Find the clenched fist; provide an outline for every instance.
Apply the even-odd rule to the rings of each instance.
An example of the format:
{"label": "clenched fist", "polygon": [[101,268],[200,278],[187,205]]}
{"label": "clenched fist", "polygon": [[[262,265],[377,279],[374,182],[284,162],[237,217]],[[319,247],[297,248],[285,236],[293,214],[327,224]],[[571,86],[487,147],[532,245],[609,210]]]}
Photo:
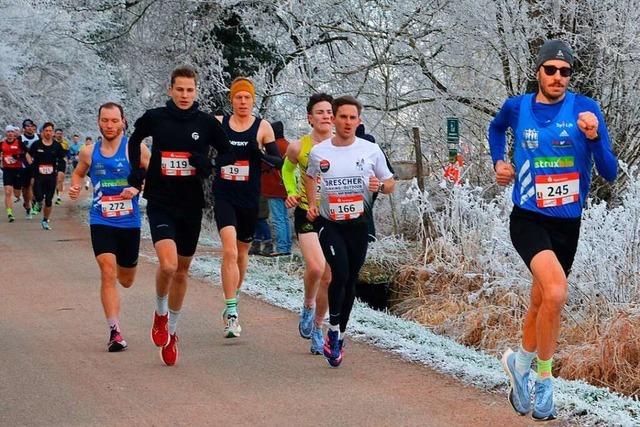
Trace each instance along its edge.
{"label": "clenched fist", "polygon": [[515,170],[512,164],[499,160],[495,166],[496,177],[496,181],[498,185],[505,186],[509,184],[514,180],[515,176]]}
{"label": "clenched fist", "polygon": [[578,119],[577,123],[579,128],[585,135],[588,139],[592,140],[598,138],[598,127],[599,123],[597,117],[591,112],[582,112],[578,114]]}
{"label": "clenched fist", "polygon": [[120,195],[123,199],[132,199],[137,195],[139,194],[139,190],[137,188],[133,187],[127,187],[122,190],[122,191]]}
{"label": "clenched fist", "polygon": [[71,200],[77,200],[77,199],[79,196],[81,188],[77,185],[72,185],[74,186],[70,186],[69,191],[69,193],[68,193]]}
{"label": "clenched fist", "polygon": [[288,196],[285,200],[285,207],[289,209],[297,207],[301,199],[299,195],[295,195],[291,196]]}

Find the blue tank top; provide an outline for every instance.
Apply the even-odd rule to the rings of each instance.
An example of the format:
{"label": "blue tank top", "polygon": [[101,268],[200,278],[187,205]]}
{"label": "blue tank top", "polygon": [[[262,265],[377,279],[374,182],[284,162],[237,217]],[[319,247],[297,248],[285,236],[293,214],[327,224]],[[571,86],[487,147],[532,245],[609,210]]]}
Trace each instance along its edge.
{"label": "blue tank top", "polygon": [[123,137],[115,155],[106,158],[101,152],[102,141],[96,142],[93,150],[91,163],[89,171],[93,187],[93,197],[90,212],[90,225],[103,225],[121,228],[141,228],[141,223],[138,202],[139,195],[129,201],[119,199],[118,195],[128,186],[127,179],[131,169],[127,156],[127,138]]}
{"label": "blue tank top", "polygon": [[587,140],[578,128],[574,111],[575,93],[567,92],[563,104],[555,117],[545,123],[538,120],[533,113],[532,104],[534,94],[529,94],[522,97],[518,122],[515,132],[514,151],[514,159],[516,174],[512,198],[515,205],[521,208],[548,216],[560,218],[580,218],[589,190],[593,163]]}

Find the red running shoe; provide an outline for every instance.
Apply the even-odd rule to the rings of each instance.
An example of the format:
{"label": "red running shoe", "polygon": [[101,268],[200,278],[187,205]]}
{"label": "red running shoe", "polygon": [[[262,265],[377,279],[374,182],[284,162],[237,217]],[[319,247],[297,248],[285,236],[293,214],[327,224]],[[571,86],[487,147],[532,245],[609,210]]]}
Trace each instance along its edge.
{"label": "red running shoe", "polygon": [[169,313],[163,316],[159,315],[154,311],[154,318],[153,325],[151,331],[151,338],[154,344],[158,347],[164,347],[168,345],[170,340],[168,325]]}
{"label": "red running shoe", "polygon": [[175,365],[178,359],[178,347],[177,343],[178,339],[177,334],[173,333],[175,334],[170,335],[170,340],[168,344],[161,349],[160,354],[163,361],[167,366],[171,366]]}

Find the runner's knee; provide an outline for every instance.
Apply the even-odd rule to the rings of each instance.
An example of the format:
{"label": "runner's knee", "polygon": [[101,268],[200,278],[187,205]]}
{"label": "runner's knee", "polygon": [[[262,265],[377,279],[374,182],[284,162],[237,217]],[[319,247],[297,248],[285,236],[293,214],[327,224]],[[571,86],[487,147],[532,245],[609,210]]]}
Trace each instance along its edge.
{"label": "runner's knee", "polygon": [[231,247],[227,247],[223,248],[223,261],[230,262],[236,262],[238,258],[238,251],[236,246],[234,245],[228,245]]}
{"label": "runner's knee", "polygon": [[161,274],[165,275],[166,276],[172,276],[176,273],[178,269],[177,262],[173,262],[167,261],[165,262],[161,262],[159,269]]}
{"label": "runner's knee", "polygon": [[308,274],[312,279],[316,280],[320,279],[322,275],[324,272],[324,265],[322,265],[316,262],[312,261],[311,261],[307,263],[306,270]]}
{"label": "runner's knee", "polygon": [[109,265],[101,265],[101,278],[103,286],[114,286],[116,281],[116,270],[115,266]]}
{"label": "runner's knee", "polygon": [[545,290],[542,296],[542,304],[548,309],[552,309],[555,311],[561,311],[563,308],[567,300],[567,292],[566,283],[563,285],[559,285],[551,287]]}

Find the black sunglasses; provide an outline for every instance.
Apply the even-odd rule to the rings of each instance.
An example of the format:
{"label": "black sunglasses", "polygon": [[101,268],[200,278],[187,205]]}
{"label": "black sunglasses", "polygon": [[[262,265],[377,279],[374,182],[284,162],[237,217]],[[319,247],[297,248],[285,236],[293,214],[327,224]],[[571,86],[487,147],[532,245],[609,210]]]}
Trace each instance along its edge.
{"label": "black sunglasses", "polygon": [[549,76],[551,76],[555,75],[557,71],[560,71],[561,76],[566,78],[571,76],[573,71],[572,68],[568,67],[557,67],[553,65],[542,65],[543,70],[544,68],[544,73]]}

